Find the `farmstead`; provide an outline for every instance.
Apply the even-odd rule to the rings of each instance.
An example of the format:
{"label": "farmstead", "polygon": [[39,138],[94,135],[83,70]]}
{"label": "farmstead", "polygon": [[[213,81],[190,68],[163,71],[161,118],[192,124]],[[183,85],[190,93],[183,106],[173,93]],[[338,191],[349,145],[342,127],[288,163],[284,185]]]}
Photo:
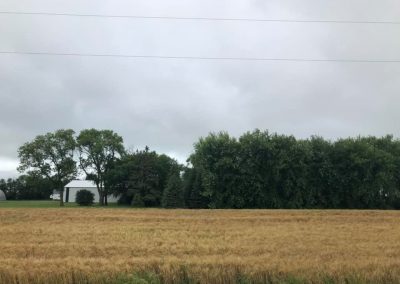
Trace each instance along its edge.
{"label": "farmstead", "polygon": [[[76,195],[78,191],[83,190],[87,190],[93,193],[94,195],[94,201],[97,202],[99,201],[99,195],[98,190],[95,183],[93,181],[87,180],[73,180],[65,186],[63,196],[64,202],[67,203],[72,202],[73,204],[76,200]],[[112,203],[116,203],[118,201],[118,197],[115,197],[115,196],[111,194],[107,196],[107,198],[108,202]]]}

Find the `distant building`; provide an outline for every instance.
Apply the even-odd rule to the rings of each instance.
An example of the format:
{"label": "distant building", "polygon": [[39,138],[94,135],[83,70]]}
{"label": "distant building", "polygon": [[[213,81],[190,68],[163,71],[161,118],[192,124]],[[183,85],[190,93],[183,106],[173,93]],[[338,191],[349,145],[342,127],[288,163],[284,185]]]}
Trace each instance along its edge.
{"label": "distant building", "polygon": [[6,197],[5,193],[1,190],[0,191],[0,201],[6,201]]}
{"label": "distant building", "polygon": [[[94,200],[96,203],[99,202],[99,195],[98,190],[95,183],[93,181],[85,180],[73,180],[65,186],[63,194],[63,198],[64,202],[68,203],[69,202],[76,202],[76,193],[80,190],[87,190],[93,193],[94,195]],[[107,201],[110,203],[115,203],[118,201],[119,197],[115,197],[115,196],[111,194],[107,196]]]}
{"label": "distant building", "polygon": [[51,196],[50,194],[50,199],[55,200],[60,200],[60,194],[59,190],[53,190],[53,194]]}

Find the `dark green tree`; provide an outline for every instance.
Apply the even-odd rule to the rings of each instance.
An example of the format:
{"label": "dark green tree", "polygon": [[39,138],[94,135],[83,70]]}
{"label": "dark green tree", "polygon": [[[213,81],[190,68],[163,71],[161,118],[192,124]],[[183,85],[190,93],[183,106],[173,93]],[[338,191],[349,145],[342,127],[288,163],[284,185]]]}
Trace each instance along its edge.
{"label": "dark green tree", "polygon": [[104,130],[88,129],[80,132],[79,136],[77,138],[77,142],[79,153],[79,160],[81,169],[95,182],[99,193],[99,205],[107,205],[107,196],[109,195],[110,191],[106,183],[106,177],[114,162],[122,156],[125,152],[123,142],[123,138],[111,130]]}
{"label": "dark green tree", "polygon": [[[20,165],[18,169],[21,172],[27,172],[32,175],[40,176],[49,180],[53,184],[54,188],[58,189],[62,197],[65,184],[74,178],[77,172],[76,163],[74,159],[74,154],[76,147],[73,130],[59,130],[55,132],[37,136],[33,141],[25,143],[24,145],[19,148],[18,153],[20,160]],[[63,206],[63,197],[60,200],[60,205]]]}
{"label": "dark green tree", "polygon": [[135,155],[132,157],[133,163],[131,164],[132,168],[128,176],[128,182],[129,192],[132,192],[133,196],[136,194],[140,195],[145,205],[146,206],[150,207],[159,205],[161,202],[162,193],[159,182],[159,174],[157,170],[157,154],[147,148],[143,151],[137,151]]}
{"label": "dark green tree", "polygon": [[185,203],[188,208],[193,209],[202,209],[209,208],[209,199],[203,195],[203,189],[202,184],[201,174],[194,169],[188,168],[184,175],[184,189]]}
{"label": "dark green tree", "polygon": [[15,179],[0,180],[0,188],[6,195],[8,200],[41,200],[48,199],[53,192],[54,187],[52,183],[46,178],[36,175],[22,175]]}
{"label": "dark green tree", "polygon": [[335,169],[332,163],[333,150],[333,146],[331,142],[325,140],[321,137],[314,136],[305,142],[309,152],[309,154],[306,163],[306,167],[307,171],[306,175],[307,185],[306,189],[307,193],[305,205],[309,208],[334,208],[338,206],[339,200],[335,195],[335,178],[336,176]]}
{"label": "dark green tree", "polygon": [[145,203],[144,203],[142,198],[140,194],[141,193],[135,193],[133,196],[131,203],[131,206],[137,208],[141,208],[145,207]]}
{"label": "dark green tree", "polygon": [[169,178],[167,184],[167,185],[164,191],[162,201],[162,206],[165,208],[184,208],[185,204],[184,203],[184,195],[183,191],[182,182],[180,176],[176,174],[172,174]]}
{"label": "dark green tree", "polygon": [[155,152],[149,150],[146,146],[146,149],[142,151],[137,151],[126,155],[115,163],[112,168],[107,177],[107,182],[114,193],[121,195],[120,203],[131,204],[132,199],[135,195],[139,195],[144,203],[146,207],[157,207],[161,206],[161,201],[163,192],[166,185],[168,176],[173,173],[179,174],[181,167],[177,161],[165,155],[159,155]]}
{"label": "dark green tree", "polygon": [[242,208],[245,204],[244,198],[241,192],[242,188],[239,185],[238,181],[240,177],[239,158],[238,154],[240,145],[235,138],[231,137],[226,132],[222,132],[217,134],[211,134],[205,138],[201,138],[195,145],[195,153],[190,156],[189,161],[197,171],[201,172],[201,175],[203,190],[202,194],[210,200],[209,207],[214,208]]}

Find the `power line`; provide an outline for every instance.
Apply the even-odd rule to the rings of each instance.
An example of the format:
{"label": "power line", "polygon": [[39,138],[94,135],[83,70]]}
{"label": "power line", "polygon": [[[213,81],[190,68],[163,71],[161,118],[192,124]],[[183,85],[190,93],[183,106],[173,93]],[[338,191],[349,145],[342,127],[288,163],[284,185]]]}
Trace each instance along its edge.
{"label": "power line", "polygon": [[134,19],[161,20],[173,20],[196,21],[215,21],[246,22],[267,22],[290,23],[321,23],[344,24],[370,24],[393,25],[400,25],[400,21],[374,21],[340,20],[307,20],[285,19],[268,19],[246,18],[229,18],[207,17],[188,17],[166,16],[151,16],[129,15],[116,15],[94,14],[61,13],[45,12],[27,12],[5,11],[0,11],[0,14],[11,15],[22,15],[45,16],[53,16],[76,17],[106,18]]}
{"label": "power line", "polygon": [[140,55],[118,54],[104,54],[82,53],[69,53],[47,52],[32,52],[10,51],[0,51],[0,54],[7,55],[22,55],[45,56],[60,56],[83,57],[115,58],[149,59],[181,60],[193,60],[216,61],[264,61],[297,62],[327,62],[350,63],[400,63],[400,59],[389,60],[379,59],[324,59],[302,58],[274,58],[252,57],[213,57],[191,56],[173,56],[151,55]]}

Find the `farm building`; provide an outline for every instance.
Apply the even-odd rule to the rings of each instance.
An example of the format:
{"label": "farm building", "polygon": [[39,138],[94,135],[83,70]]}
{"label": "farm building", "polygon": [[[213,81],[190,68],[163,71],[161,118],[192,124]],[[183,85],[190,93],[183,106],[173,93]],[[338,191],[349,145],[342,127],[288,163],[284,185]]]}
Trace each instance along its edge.
{"label": "farm building", "polygon": [[1,189],[0,191],[0,201],[6,201],[6,197],[3,191]]}
{"label": "farm building", "polygon": [[[64,190],[63,197],[64,202],[68,203],[69,202],[75,202],[76,200],[76,193],[80,190],[87,190],[93,193],[94,195],[94,200],[95,202],[99,202],[99,195],[98,190],[94,182],[93,181],[83,180],[73,180],[65,186]],[[118,201],[118,197],[112,196],[114,195],[108,195],[107,199],[109,203],[114,203]]]}

